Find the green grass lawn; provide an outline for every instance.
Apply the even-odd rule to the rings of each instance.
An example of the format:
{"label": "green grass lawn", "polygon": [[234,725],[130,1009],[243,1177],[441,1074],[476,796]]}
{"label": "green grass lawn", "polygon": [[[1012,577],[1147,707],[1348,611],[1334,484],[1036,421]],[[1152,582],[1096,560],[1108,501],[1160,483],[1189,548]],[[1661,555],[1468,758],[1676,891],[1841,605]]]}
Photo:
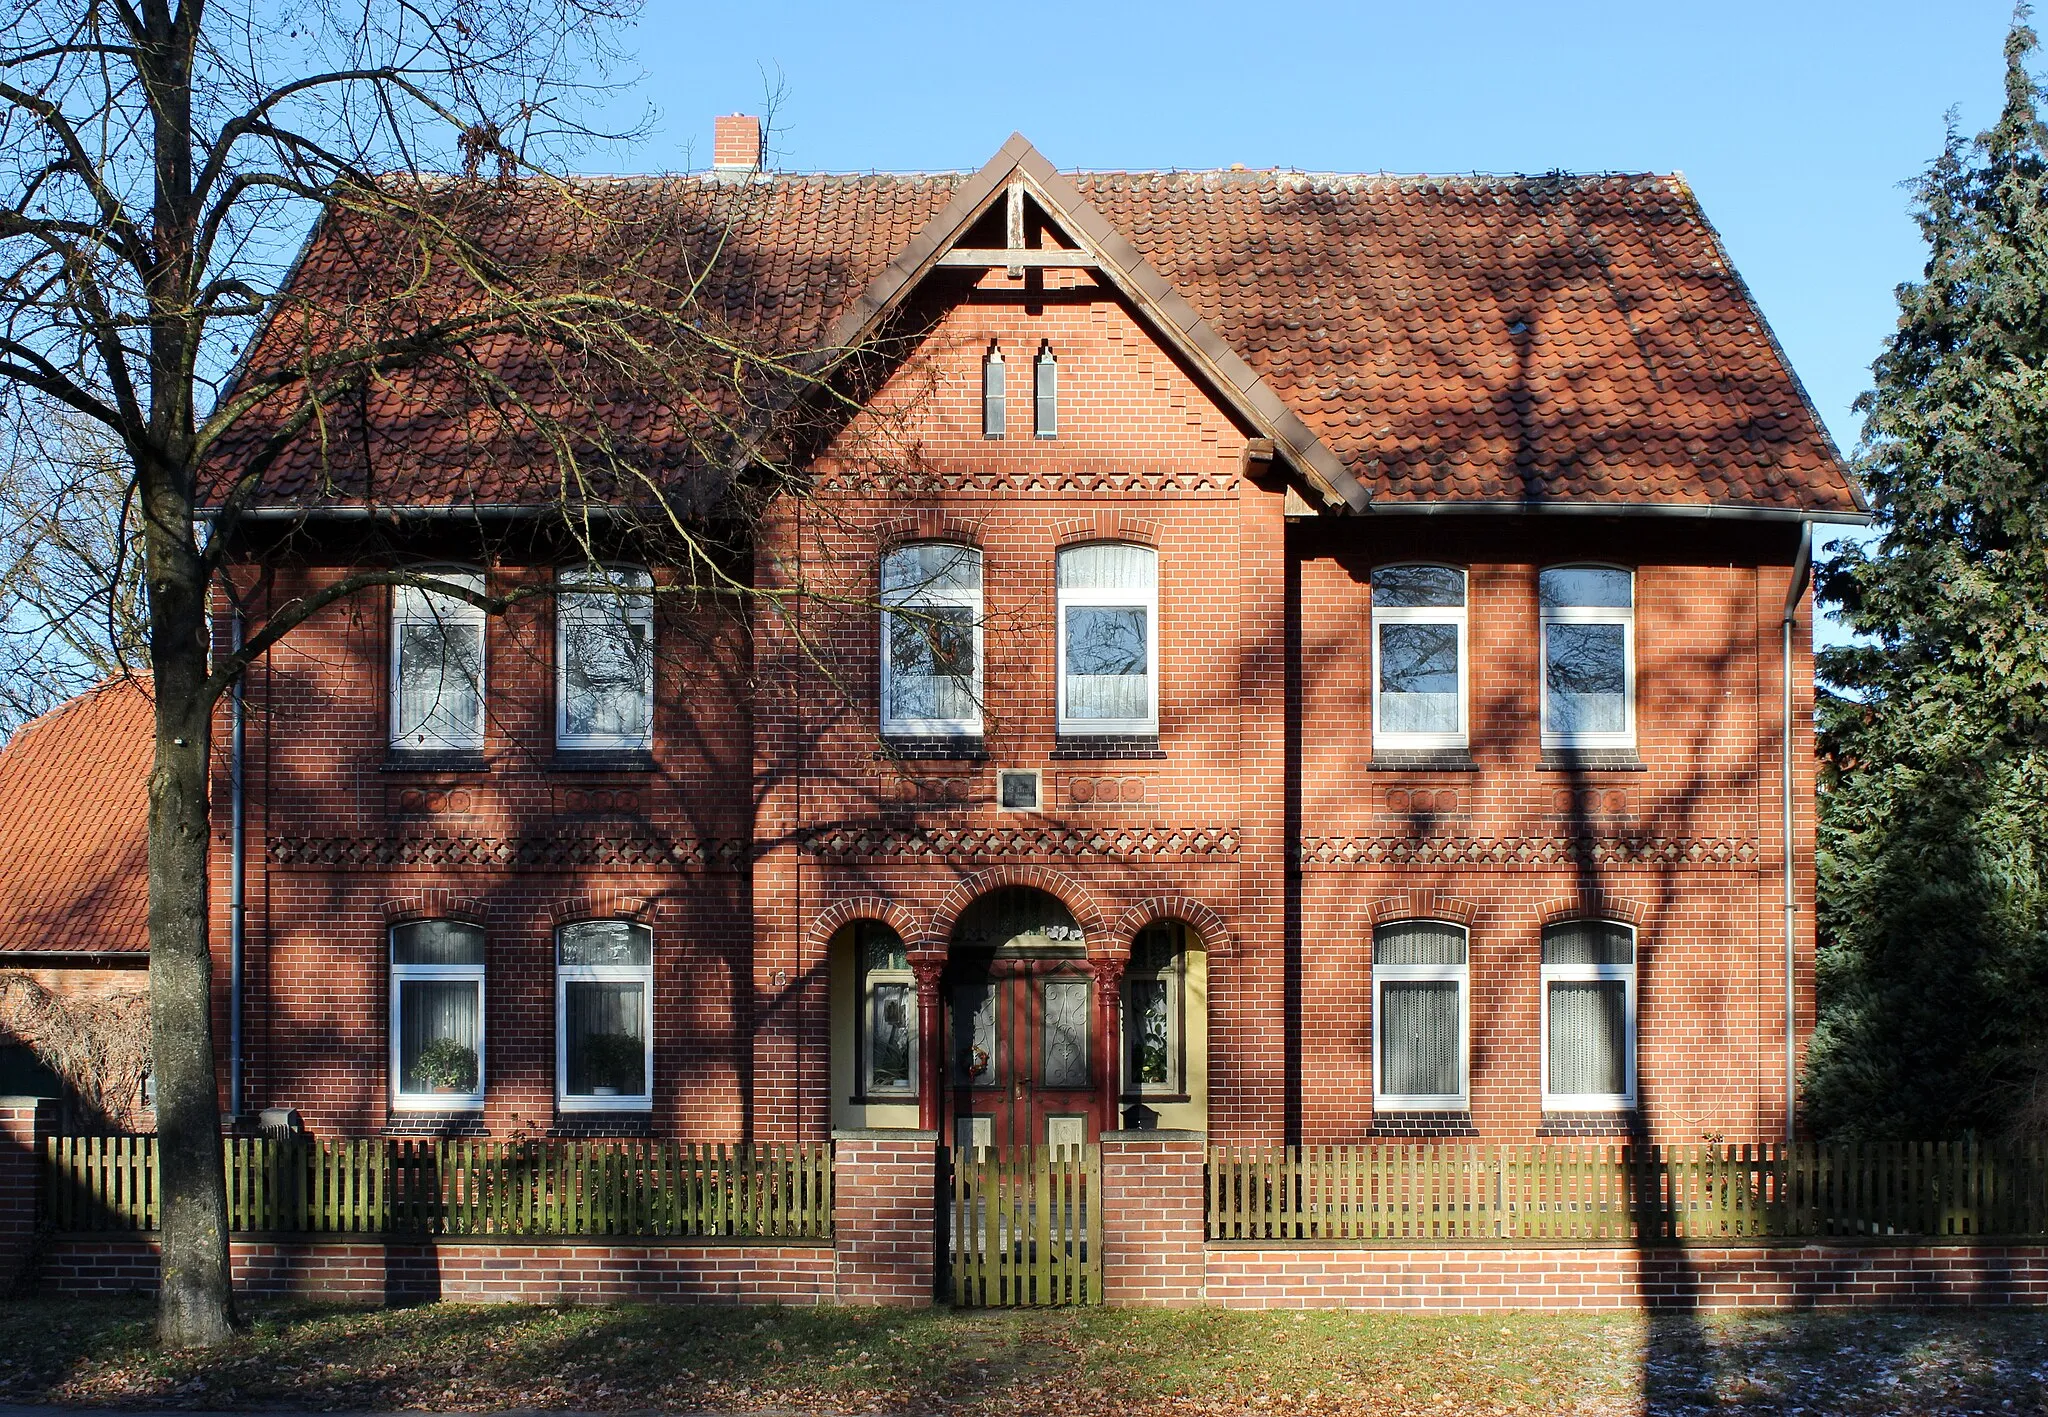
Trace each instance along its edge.
{"label": "green grass lawn", "polygon": [[1048,1313],[628,1307],[573,1309],[436,1305],[387,1312],[272,1303],[251,1307],[247,1333],[217,1353],[161,1354],[150,1344],[147,1302],[0,1302],[0,1401],[231,1407],[488,1409],[504,1407],[1099,1414],[1244,1412],[1443,1413],[1529,1412],[2048,1413],[2048,1315],[1996,1313],[1718,1316],[1688,1320],[1618,1315],[1154,1312],[1092,1309]]}

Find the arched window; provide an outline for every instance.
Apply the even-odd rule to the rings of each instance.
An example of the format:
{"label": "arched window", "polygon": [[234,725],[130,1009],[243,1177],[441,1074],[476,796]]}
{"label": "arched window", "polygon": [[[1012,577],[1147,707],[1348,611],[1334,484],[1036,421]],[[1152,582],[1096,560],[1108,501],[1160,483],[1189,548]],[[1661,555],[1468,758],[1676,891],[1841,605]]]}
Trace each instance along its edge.
{"label": "arched window", "polygon": [[1546,926],[1542,939],[1543,1106],[1547,1110],[1619,1110],[1634,1106],[1636,1090],[1636,937],[1630,925],[1605,920],[1573,920]]}
{"label": "arched window", "polygon": [[607,566],[564,569],[558,578],[556,602],[557,646],[557,744],[564,749],[645,749],[651,747],[654,685],[653,582],[647,570],[631,567]]}
{"label": "arched window", "polygon": [[1372,574],[1373,743],[1376,749],[1460,749],[1468,746],[1466,573],[1459,568],[1437,565],[1398,565],[1376,568]]}
{"label": "arched window", "polygon": [[1469,971],[1467,930],[1458,924],[1430,919],[1381,924],[1373,934],[1373,973],[1374,1099],[1376,1110],[1465,1110],[1469,1105],[1467,1073]]}
{"label": "arched window", "polygon": [[856,966],[859,974],[859,1017],[860,1095],[869,1100],[900,1100],[917,1095],[917,995],[904,943],[892,928],[877,921],[859,921],[853,927]]}
{"label": "arched window", "polygon": [[1056,438],[1058,430],[1058,366],[1049,342],[1042,343],[1034,365],[1034,433],[1037,438],[1046,439]]}
{"label": "arched window", "polygon": [[400,1110],[472,1110],[482,1107],[484,1095],[484,931],[475,925],[451,920],[423,920],[395,926],[390,930],[390,1072],[393,1107]]}
{"label": "arched window", "polygon": [[650,1111],[653,1063],[651,932],[644,925],[622,920],[590,920],[562,926],[557,933],[557,1102],[564,1111]]}
{"label": "arched window", "polygon": [[1188,927],[1179,921],[1157,921],[1136,934],[1124,978],[1124,1017],[1123,1093],[1128,1097],[1179,1095],[1185,1092],[1184,981]]}
{"label": "arched window", "polygon": [[1156,553],[1150,547],[1120,543],[1093,543],[1065,548],[1058,554],[1058,731],[1063,734],[1155,734],[1158,728],[1156,690],[1158,675],[1157,595]]}
{"label": "arched window", "polygon": [[1006,412],[1006,372],[1004,360],[999,346],[992,344],[984,358],[983,369],[982,413],[984,438],[1000,439],[1005,436]]}
{"label": "arched window", "polygon": [[[392,588],[390,699],[391,746],[399,750],[477,752],[483,747],[485,611],[460,598],[422,587],[401,585]],[[422,568],[420,575],[483,594],[485,578],[478,572],[456,569]]]}
{"label": "arched window", "polygon": [[1542,742],[1544,746],[1631,748],[1635,740],[1633,637],[1633,575],[1626,569],[1598,566],[1569,566],[1544,569],[1538,577],[1543,666],[1542,699]]}
{"label": "arched window", "polygon": [[882,731],[886,734],[977,734],[981,733],[982,557],[977,549],[952,543],[930,542],[902,546],[886,555],[882,568],[881,666]]}

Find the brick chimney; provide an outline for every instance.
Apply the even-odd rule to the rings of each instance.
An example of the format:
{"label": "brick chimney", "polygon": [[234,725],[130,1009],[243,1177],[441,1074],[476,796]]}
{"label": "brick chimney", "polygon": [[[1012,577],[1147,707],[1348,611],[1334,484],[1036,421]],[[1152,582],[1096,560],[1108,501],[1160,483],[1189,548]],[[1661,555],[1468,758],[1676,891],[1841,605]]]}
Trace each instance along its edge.
{"label": "brick chimney", "polygon": [[715,175],[744,176],[758,171],[762,168],[763,146],[761,120],[751,114],[718,115],[714,120],[713,171]]}

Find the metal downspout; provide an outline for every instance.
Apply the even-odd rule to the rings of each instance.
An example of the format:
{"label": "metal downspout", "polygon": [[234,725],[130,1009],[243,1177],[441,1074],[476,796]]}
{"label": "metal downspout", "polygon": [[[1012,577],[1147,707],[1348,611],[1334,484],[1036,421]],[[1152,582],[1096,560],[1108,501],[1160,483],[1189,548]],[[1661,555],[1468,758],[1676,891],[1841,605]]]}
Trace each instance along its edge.
{"label": "metal downspout", "polygon": [[1793,632],[1811,568],[1813,522],[1804,520],[1781,623],[1784,753],[1782,763],[1782,808],[1784,948],[1784,1060],[1786,1085],[1784,1139],[1790,1145],[1796,1138],[1796,888],[1794,836],[1793,729]]}
{"label": "metal downspout", "polygon": [[[245,934],[245,789],[244,776],[246,719],[242,675],[238,673],[231,687],[230,962],[229,1032],[230,1036],[229,1097],[231,1117],[239,1120],[244,1110],[244,1079],[243,1032]],[[233,620],[233,644],[239,652],[244,636],[242,619],[238,613]]]}

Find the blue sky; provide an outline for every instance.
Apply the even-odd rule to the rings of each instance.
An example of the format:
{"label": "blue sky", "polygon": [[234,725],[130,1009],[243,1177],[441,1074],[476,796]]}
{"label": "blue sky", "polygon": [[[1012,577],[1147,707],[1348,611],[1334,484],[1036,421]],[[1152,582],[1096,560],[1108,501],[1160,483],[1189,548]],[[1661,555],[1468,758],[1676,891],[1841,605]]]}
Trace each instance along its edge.
{"label": "blue sky", "polygon": [[714,113],[762,110],[766,90],[781,87],[770,163],[792,170],[906,170],[976,168],[1016,129],[1062,168],[1274,166],[1346,171],[1682,170],[1695,188],[1839,442],[1852,448],[1858,428],[1850,407],[1895,316],[1892,286],[1917,275],[1923,255],[1901,186],[1938,152],[1948,109],[1972,133],[1995,117],[2010,0],[1719,1],[1472,0],[1468,3],[1065,3],[650,3],[630,46],[659,115],[649,140],[605,157],[610,168],[652,170],[705,164]]}

